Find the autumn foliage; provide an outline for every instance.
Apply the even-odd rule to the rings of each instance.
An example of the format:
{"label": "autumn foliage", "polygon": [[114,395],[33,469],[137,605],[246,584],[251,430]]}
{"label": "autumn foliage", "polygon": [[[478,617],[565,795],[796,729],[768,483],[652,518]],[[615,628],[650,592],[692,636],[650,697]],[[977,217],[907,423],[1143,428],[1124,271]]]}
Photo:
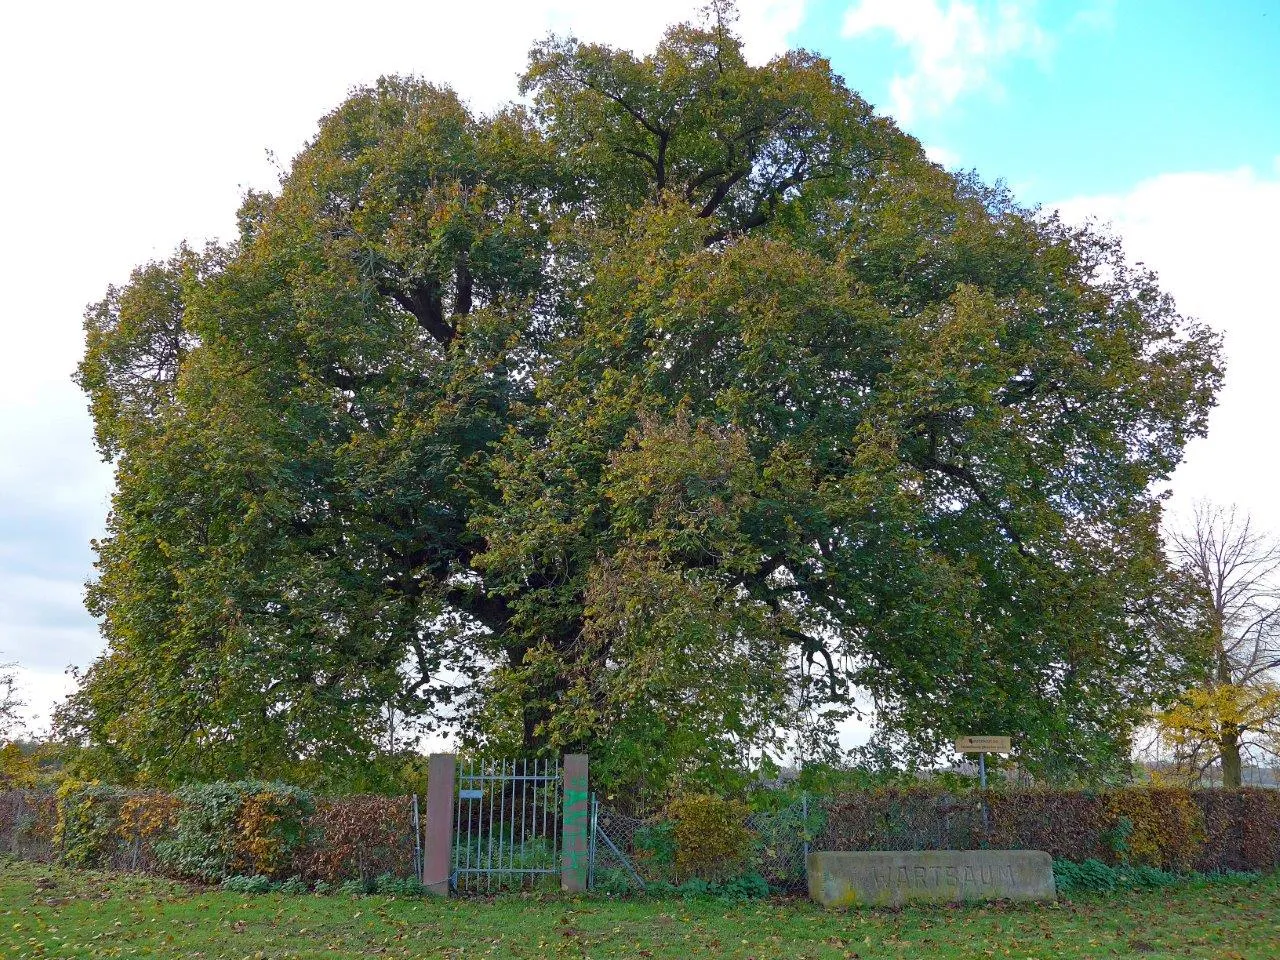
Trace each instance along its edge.
{"label": "autumn foliage", "polygon": [[815,842],[816,848],[836,850],[917,849],[1042,849],[1058,859],[1149,866],[1174,871],[1270,870],[1280,866],[1280,791],[1253,789],[1228,790],[1167,788],[1132,788],[1106,791],[1016,790],[992,792],[986,798],[988,826],[983,825],[982,797],[972,793],[960,794],[924,789],[892,789],[852,793],[825,800],[826,826]]}
{"label": "autumn foliage", "polygon": [[1218,335],[1185,315],[1112,236],[1018,204],[1006,190],[945,171],[811,50],[751,62],[722,3],[708,20],[674,25],[649,52],[549,37],[533,46],[517,103],[481,115],[448,88],[402,76],[357,89],[324,118],[272,192],[246,196],[233,242],[143,265],[85,312],[86,352],[77,374],[117,481],[87,600],[106,642],[55,724],[106,780],[162,784],[272,776],[322,789],[370,790],[418,729],[443,729],[498,756],[589,752],[601,786],[660,802],[676,784],[725,794],[749,782],[746,757],[784,757],[796,736],[836,750],[838,717],[874,700],[882,754],[923,763],[966,730],[1018,730],[1020,762],[1042,779],[1124,771],[1133,729],[1199,670],[1195,601],[1162,550],[1158,493],[1206,422],[1222,377]]}
{"label": "autumn foliage", "polygon": [[691,794],[675,798],[668,806],[666,813],[673,823],[673,837],[675,845],[674,863],[678,876],[684,878],[695,877],[707,880],[724,880],[740,874],[749,866],[755,837],[747,825],[748,809],[745,803],[708,794]]}
{"label": "autumn foliage", "polygon": [[317,799],[289,785],[251,781],[190,786],[174,794],[131,790],[103,784],[68,781],[57,794],[23,791],[0,792],[0,849],[31,859],[56,860],[73,866],[154,872],[182,878],[215,881],[230,876],[297,877],[307,882],[368,881],[379,876],[414,877],[418,844],[412,797],[356,796]]}
{"label": "autumn foliage", "polygon": [[399,877],[414,876],[415,828],[412,798],[363,795],[318,800],[314,814],[308,821],[311,841],[294,862],[295,873],[308,882],[323,881],[332,884],[351,879],[365,881],[387,874]]}

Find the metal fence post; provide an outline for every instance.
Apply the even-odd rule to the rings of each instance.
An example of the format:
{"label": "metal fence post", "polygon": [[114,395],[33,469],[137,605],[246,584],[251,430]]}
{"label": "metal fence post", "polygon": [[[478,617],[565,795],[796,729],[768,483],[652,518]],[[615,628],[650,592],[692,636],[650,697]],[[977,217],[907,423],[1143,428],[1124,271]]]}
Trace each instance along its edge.
{"label": "metal fence post", "polygon": [[414,792],[412,796],[412,823],[414,834],[414,855],[413,864],[414,876],[421,879],[425,866],[423,858],[421,819],[418,794]]}
{"label": "metal fence post", "polygon": [[982,816],[984,835],[983,844],[984,848],[990,843],[990,833],[989,812],[987,796],[987,780],[985,758],[985,753],[979,753],[980,785],[982,808]]}
{"label": "metal fence post", "polygon": [[591,793],[591,811],[588,853],[588,865],[587,888],[594,889],[595,885],[596,853],[598,822],[598,799],[594,793]]}
{"label": "metal fence post", "polygon": [[426,813],[426,837],[422,881],[431,894],[448,895],[452,860],[453,820],[453,805],[456,771],[456,758],[454,754],[432,754],[429,759]]}
{"label": "metal fence post", "polygon": [[808,792],[804,791],[801,798],[802,806],[802,828],[803,850],[803,866],[807,874],[807,860],[810,848],[808,809]]}

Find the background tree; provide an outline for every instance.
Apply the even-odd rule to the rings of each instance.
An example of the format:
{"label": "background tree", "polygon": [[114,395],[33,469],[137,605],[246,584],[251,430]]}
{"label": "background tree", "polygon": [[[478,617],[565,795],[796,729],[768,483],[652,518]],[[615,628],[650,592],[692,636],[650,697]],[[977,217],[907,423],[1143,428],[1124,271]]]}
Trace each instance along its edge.
{"label": "background tree", "polygon": [[21,694],[21,689],[16,670],[16,665],[11,663],[0,664],[0,743],[6,743],[12,740],[15,733],[22,729],[23,723],[21,710],[27,705]]}
{"label": "background tree", "polygon": [[[275,194],[248,197],[231,247],[146,268],[88,313],[89,347],[81,370],[118,483],[90,602],[110,645],[61,716],[61,728],[119,774],[154,779],[259,771],[330,783],[385,761],[388,710],[402,729],[452,727],[476,750],[535,753],[588,748],[604,781],[639,794],[678,779],[731,783],[755,756],[778,751],[802,718],[869,697],[896,758],[929,757],[960,731],[1016,730],[1024,760],[1042,770],[1107,770],[1126,759],[1129,734],[1161,691],[1184,683],[1186,599],[1161,550],[1153,485],[1174,470],[1186,440],[1202,431],[1220,379],[1215,335],[1179,314],[1148,273],[1128,267],[1115,240],[1018,207],[1004,192],[946,174],[813,54],[794,50],[764,65],[747,64],[722,6],[703,23],[675,25],[647,56],[556,38],[535,46],[521,87],[531,104],[477,117],[449,90],[401,77],[359,91],[326,118]],[[153,356],[177,357],[140,390],[131,374]]]}
{"label": "background tree", "polygon": [[1243,760],[1265,756],[1280,757],[1280,640],[1280,544],[1257,530],[1251,517],[1236,510],[1201,502],[1194,509],[1189,527],[1170,533],[1171,552],[1197,586],[1204,610],[1210,657],[1203,683],[1184,692],[1176,703],[1157,717],[1161,739],[1174,749],[1178,764],[1198,779],[1214,762],[1220,766],[1224,787],[1241,786]]}

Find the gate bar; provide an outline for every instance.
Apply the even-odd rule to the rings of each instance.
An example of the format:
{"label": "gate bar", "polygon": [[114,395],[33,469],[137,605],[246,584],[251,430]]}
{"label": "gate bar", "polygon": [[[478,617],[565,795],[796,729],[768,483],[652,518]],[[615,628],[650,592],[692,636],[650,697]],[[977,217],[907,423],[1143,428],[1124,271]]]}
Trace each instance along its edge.
{"label": "gate bar", "polygon": [[[488,807],[488,828],[486,849],[485,874],[486,883],[485,888],[487,894],[491,889],[493,852],[493,827],[494,799],[491,791],[487,791]],[[487,770],[492,779],[493,761],[489,761],[482,766],[482,771]]]}

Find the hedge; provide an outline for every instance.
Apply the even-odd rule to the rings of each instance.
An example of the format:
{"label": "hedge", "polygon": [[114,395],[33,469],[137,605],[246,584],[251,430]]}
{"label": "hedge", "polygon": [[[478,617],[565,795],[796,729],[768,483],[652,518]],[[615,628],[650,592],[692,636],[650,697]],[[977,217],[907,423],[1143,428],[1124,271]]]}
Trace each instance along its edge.
{"label": "hedge", "polygon": [[813,843],[815,848],[833,850],[930,849],[1033,849],[1046,851],[1055,858],[1079,863],[1091,859],[1110,865],[1132,865],[1184,872],[1260,871],[1280,868],[1280,791],[1251,788],[1235,790],[1210,789],[1132,788],[1098,792],[1037,789],[993,791],[986,796],[986,821],[980,794],[912,788],[854,792],[826,799],[822,804],[826,814],[826,824]]}
{"label": "hedge", "polygon": [[25,859],[47,862],[54,859],[56,850],[54,836],[58,815],[58,799],[53,793],[26,789],[16,789],[0,792],[0,851]]}
{"label": "hedge", "polygon": [[54,794],[23,790],[0,792],[0,850],[27,859],[85,867],[152,872],[180,878],[216,882],[234,876],[260,876],[269,881],[296,877],[307,884],[352,881],[368,884],[379,877],[409,878],[416,877],[419,846],[411,797],[356,796],[318,799],[307,792],[283,783],[240,781],[185,786],[172,794],[129,790],[104,784],[67,782]]}
{"label": "hedge", "polygon": [[[744,828],[745,806],[708,796],[684,798],[661,821],[637,822],[628,846],[642,872],[707,880],[722,879],[750,866],[778,884],[802,872],[801,843],[828,850],[1021,848],[1045,850],[1056,860],[1178,872],[1266,871],[1280,868],[1280,790],[1135,788],[1110,791],[999,790],[981,795],[912,788],[859,791],[810,801],[808,817],[754,815]],[[243,875],[332,885],[416,876],[421,845],[411,798],[372,796],[320,798],[285,784],[249,781],[188,786],[172,794],[132,791],[100,784],[66,783],[56,795],[26,791],[0,792],[0,853],[79,866],[148,871],[208,881]]]}
{"label": "hedge", "polygon": [[156,844],[157,856],[166,873],[191,879],[218,881],[236,875],[264,876],[274,880],[293,875],[296,857],[310,845],[314,833],[310,820],[316,806],[312,794],[286,784],[255,781],[187,785],[174,793],[177,808],[171,828]]}
{"label": "hedge", "polygon": [[115,786],[67,781],[59,790],[53,804],[39,807],[53,816],[51,852],[56,849],[60,860],[72,866],[97,867],[153,872],[160,868],[157,845],[173,833],[180,802],[173,795],[155,792],[128,791]]}
{"label": "hedge", "polygon": [[318,799],[315,811],[308,823],[311,833],[311,843],[295,859],[294,872],[305,881],[336,884],[349,880],[358,880],[366,884],[376,878],[388,875],[401,878],[415,877],[417,849],[412,797],[358,796]]}

